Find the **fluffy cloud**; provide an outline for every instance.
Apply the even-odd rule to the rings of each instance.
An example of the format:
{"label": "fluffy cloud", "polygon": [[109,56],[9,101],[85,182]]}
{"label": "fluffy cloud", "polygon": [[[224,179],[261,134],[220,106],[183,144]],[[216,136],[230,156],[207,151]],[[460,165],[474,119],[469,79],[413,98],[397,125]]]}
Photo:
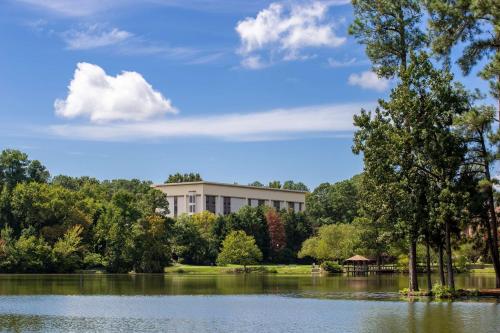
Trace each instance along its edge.
{"label": "fluffy cloud", "polygon": [[[347,38],[337,36],[334,31],[334,24],[327,19],[327,12],[332,3],[327,1],[315,1],[304,4],[295,4],[273,3],[267,8],[259,12],[256,17],[248,17],[237,23],[236,30],[241,40],[240,52],[244,57],[241,65],[253,64],[252,58],[256,57],[256,53],[263,51],[268,51],[271,57],[278,55],[285,60],[300,59],[304,57],[300,52],[304,48],[337,47],[343,44]],[[252,68],[256,66],[246,66]]]}
{"label": "fluffy cloud", "polygon": [[349,84],[355,86],[359,86],[364,89],[370,89],[378,91],[382,91],[386,90],[389,86],[389,80],[384,78],[379,78],[374,72],[370,71],[365,71],[359,74],[354,73],[349,76],[348,81]]}
{"label": "fluffy cloud", "polygon": [[83,30],[70,30],[63,34],[63,38],[67,45],[68,49],[78,50],[85,49],[89,49],[107,46],[119,43],[124,41],[132,36],[132,33],[114,28],[110,30],[106,30],[102,27],[98,25],[92,25]]}
{"label": "fluffy cloud", "polygon": [[88,117],[93,123],[103,123],[113,121],[142,121],[158,117],[167,113],[176,113],[177,111],[172,105],[170,100],[164,98],[161,93],[155,91],[149,83],[138,72],[123,72],[115,77],[107,75],[101,67],[87,63],[78,63],[73,79],[70,83],[68,97],[64,100],[57,99],[54,104],[56,114],[65,118]]}
{"label": "fluffy cloud", "polygon": [[88,140],[123,141],[149,139],[160,139],[194,137],[204,137],[235,141],[263,141],[291,139],[313,136],[350,136],[353,129],[352,117],[362,108],[373,108],[376,103],[359,103],[360,104],[325,105],[273,110],[243,114],[225,114],[214,116],[189,117],[150,122],[91,125],[54,125],[50,129],[53,134],[67,138]]}

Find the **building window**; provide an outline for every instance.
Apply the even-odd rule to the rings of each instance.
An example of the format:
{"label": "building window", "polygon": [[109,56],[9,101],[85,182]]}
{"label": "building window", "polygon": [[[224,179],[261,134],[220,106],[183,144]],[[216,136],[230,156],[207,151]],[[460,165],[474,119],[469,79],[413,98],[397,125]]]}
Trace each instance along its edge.
{"label": "building window", "polygon": [[288,202],[288,209],[293,211],[294,209],[295,203],[293,202]]}
{"label": "building window", "polygon": [[278,212],[280,209],[280,201],[274,200],[273,202],[273,206]]}
{"label": "building window", "polygon": [[247,205],[251,207],[252,205],[252,199],[248,198],[250,199],[247,199]]}
{"label": "building window", "polygon": [[191,215],[192,214],[196,212],[196,192],[189,192],[188,197],[188,211]]}
{"label": "building window", "polygon": [[258,207],[264,206],[265,204],[265,200],[258,200]]}
{"label": "building window", "polygon": [[216,196],[206,195],[206,210],[211,212],[214,213],[216,212]]}
{"label": "building window", "polygon": [[299,207],[299,212],[303,211],[303,203],[301,202],[298,203]]}
{"label": "building window", "polygon": [[174,217],[177,217],[178,213],[178,197],[174,196],[173,201],[174,205],[173,209]]}
{"label": "building window", "polygon": [[230,214],[231,212],[231,198],[229,197],[223,197],[223,214],[226,215]]}

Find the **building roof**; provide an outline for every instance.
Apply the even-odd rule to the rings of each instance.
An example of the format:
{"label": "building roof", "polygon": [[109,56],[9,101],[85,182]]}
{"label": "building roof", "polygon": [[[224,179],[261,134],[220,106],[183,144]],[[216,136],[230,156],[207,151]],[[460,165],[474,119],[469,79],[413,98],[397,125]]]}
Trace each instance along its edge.
{"label": "building roof", "polygon": [[356,261],[360,262],[361,261],[372,261],[372,260],[360,255],[356,255],[352,257],[345,260],[346,262],[349,261],[354,261],[352,262]]}
{"label": "building roof", "polygon": [[254,186],[248,185],[232,184],[215,182],[205,181],[197,181],[193,182],[170,183],[162,184],[156,184],[152,186],[155,187],[166,187],[175,186],[196,185],[201,184],[221,186],[236,187],[243,188],[247,188],[263,190],[277,191],[286,192],[300,193],[304,194],[308,192],[304,191],[284,189],[281,189],[265,187]]}

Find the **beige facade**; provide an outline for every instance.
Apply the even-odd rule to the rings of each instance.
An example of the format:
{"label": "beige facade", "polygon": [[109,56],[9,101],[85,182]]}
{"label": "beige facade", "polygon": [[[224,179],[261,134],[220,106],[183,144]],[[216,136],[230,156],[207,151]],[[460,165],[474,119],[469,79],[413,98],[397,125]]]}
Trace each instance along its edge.
{"label": "beige facade", "polygon": [[305,211],[305,196],[306,192],[289,190],[267,188],[232,184],[227,184],[202,181],[198,182],[174,183],[158,185],[154,186],[166,194],[169,204],[169,217],[175,217],[185,213],[190,214],[201,212],[207,210],[217,214],[225,215],[231,213],[236,212],[243,206],[248,205],[255,207],[262,205],[270,206],[280,210],[283,209],[292,209],[296,212]]}

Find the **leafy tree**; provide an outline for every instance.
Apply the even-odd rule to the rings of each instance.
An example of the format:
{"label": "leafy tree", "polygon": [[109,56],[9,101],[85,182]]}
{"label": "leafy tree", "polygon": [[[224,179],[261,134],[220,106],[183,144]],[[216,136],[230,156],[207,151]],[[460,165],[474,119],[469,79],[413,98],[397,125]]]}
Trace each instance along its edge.
{"label": "leafy tree", "polygon": [[[386,0],[353,0],[354,13],[355,19],[349,29],[349,33],[355,36],[360,43],[365,45],[367,54],[371,61],[374,71],[380,76],[389,78],[396,77],[401,78],[406,74],[410,51],[414,52],[425,46],[426,41],[425,34],[420,30],[421,12],[421,0],[400,0],[396,1]],[[385,175],[383,182],[380,176],[377,180],[377,192],[381,195],[389,193],[393,198],[402,193],[415,193],[421,191],[415,187],[418,183],[408,178],[400,180],[398,173],[391,170],[390,163],[383,163],[378,170],[379,176]],[[409,290],[418,290],[418,284],[416,268],[416,246],[418,235],[418,223],[411,223],[412,227],[407,230],[409,250],[409,271],[410,275],[409,284]],[[385,215],[390,215],[393,223],[399,220],[412,220],[412,216],[405,216],[404,212],[415,210],[414,204],[415,200],[407,200],[404,205],[399,205],[398,210],[387,211]],[[409,119],[405,119],[399,126],[410,134],[412,124]],[[375,122],[382,127],[390,126],[390,122],[386,122],[379,113]],[[397,148],[402,150],[403,156],[411,156],[408,147],[403,144]],[[363,122],[369,121],[364,114],[355,120],[358,126]],[[408,176],[408,165],[404,165],[401,170]],[[377,137],[379,140],[383,130],[377,129]],[[378,150],[388,149],[390,148],[382,144]],[[355,152],[363,150],[355,146]]]}
{"label": "leafy tree", "polygon": [[389,0],[352,0],[355,18],[349,29],[349,33],[355,37],[358,41],[366,47],[366,54],[370,59],[377,74],[384,77],[392,77],[405,71],[409,57],[409,52],[418,50],[425,45],[425,34],[420,30],[421,12],[421,0],[399,0],[395,1]]}
{"label": "leafy tree", "polygon": [[353,178],[332,184],[326,183],[321,184],[312,192],[306,196],[306,201],[307,211],[310,217],[314,220],[317,225],[340,223],[350,223],[357,215],[359,207],[358,186],[359,188],[359,176],[354,176]]}
{"label": "leafy tree", "polygon": [[494,186],[495,180],[491,175],[494,161],[498,159],[500,155],[500,150],[498,143],[500,140],[500,134],[495,134],[492,129],[492,125],[494,121],[494,109],[491,107],[478,107],[470,110],[457,119],[456,124],[460,133],[464,138],[468,145],[468,151],[465,170],[470,176],[470,180],[473,182],[471,191],[472,201],[469,210],[473,215],[479,217],[482,226],[486,232],[488,244],[496,275],[496,286],[500,289],[500,256],[498,250],[498,218],[495,212],[495,191]]}
{"label": "leafy tree", "polygon": [[177,174],[171,174],[165,182],[166,183],[173,183],[192,182],[201,181],[203,180],[199,173],[185,173],[183,174],[179,173],[175,173]]}
{"label": "leafy tree", "polygon": [[254,264],[262,260],[262,253],[257,246],[253,237],[248,235],[243,231],[231,231],[223,242],[221,250],[217,258],[217,265],[237,264],[245,266],[243,267],[246,272],[246,266]]}
{"label": "leafy tree", "polygon": [[274,260],[277,260],[282,252],[286,245],[286,237],[284,225],[280,216],[274,209],[268,209],[265,214],[270,242],[270,252]]}
{"label": "leafy tree", "polygon": [[210,249],[208,240],[203,237],[198,227],[194,222],[192,217],[186,214],[183,214],[177,218],[173,227],[173,252],[179,261],[188,264],[207,264],[211,262]]}
{"label": "leafy tree", "polygon": [[284,189],[292,190],[309,192],[309,189],[304,183],[300,182],[295,183],[295,182],[291,180],[286,180],[288,181],[285,181],[282,187]]}
{"label": "leafy tree", "polygon": [[258,181],[255,181],[253,182],[247,185],[250,185],[248,186],[260,187],[264,187],[264,183],[263,185],[262,183]]}
{"label": "leafy tree", "polygon": [[81,241],[82,240],[80,236],[84,228],[80,225],[76,225],[71,228],[65,233],[63,238],[59,239],[54,245],[52,251],[54,259],[54,264],[57,268],[58,271],[65,272],[72,272],[81,266],[82,257],[83,251]]}
{"label": "leafy tree", "polygon": [[14,244],[14,256],[16,259],[15,272],[26,273],[46,272],[50,270],[52,262],[52,255],[50,246],[42,237],[38,237],[34,235],[28,230],[25,231]]}
{"label": "leafy tree", "polygon": [[0,157],[0,183],[5,184],[10,190],[18,183],[23,182],[27,180],[27,176],[26,172],[29,164],[28,156],[20,151],[16,150],[6,149],[1,152]]}
{"label": "leafy tree", "polygon": [[311,257],[321,261],[328,260],[343,260],[353,255],[360,245],[360,234],[358,229],[354,225],[348,224],[339,224],[337,225],[326,225],[321,227],[318,231],[318,235],[308,239],[303,243],[302,248],[299,253],[300,258],[306,257]]}
{"label": "leafy tree", "polygon": [[479,73],[482,78],[489,81],[493,96],[499,100],[499,121],[500,119],[500,3],[496,0],[425,0],[430,16],[430,26],[432,30],[432,47],[438,53],[448,58],[454,45],[461,43],[467,43],[457,62],[465,75],[469,74],[474,66],[486,58],[486,64]]}
{"label": "leafy tree", "polygon": [[270,188],[281,189],[282,187],[281,182],[277,180],[276,180],[269,182],[268,187]]}
{"label": "leafy tree", "polygon": [[312,224],[310,220],[305,213],[301,212],[296,213],[292,211],[281,212],[281,218],[283,221],[285,230],[286,238],[286,249],[288,252],[291,260],[297,260],[297,255],[304,241],[313,235],[313,228]]}
{"label": "leafy tree", "polygon": [[79,206],[78,202],[81,198],[74,192],[70,191],[58,186],[51,186],[47,184],[31,182],[32,183],[21,183],[16,186],[12,192],[11,197],[11,212],[17,224],[12,226],[17,230],[24,228],[33,227],[51,242],[53,242],[59,238],[65,233],[67,229],[75,225],[89,226],[91,222],[89,218]]}
{"label": "leafy tree", "polygon": [[244,206],[233,216],[229,215],[226,221],[227,225],[227,230],[233,231],[236,230],[241,230],[246,232],[246,234],[253,236],[256,241],[256,243],[263,254],[264,259],[267,260],[270,252],[269,247],[270,243],[266,220],[264,214],[265,207],[256,207]]}
{"label": "leafy tree", "polygon": [[32,160],[29,164],[26,171],[28,180],[37,182],[42,183],[46,183],[48,182],[50,178],[50,174],[49,172],[44,165],[42,165],[40,161],[36,160]]}
{"label": "leafy tree", "polygon": [[168,265],[171,261],[170,242],[168,238],[168,231],[167,220],[163,217],[159,215],[150,215],[140,219],[132,226],[131,237],[127,242],[127,249],[132,259],[134,272],[157,273],[163,272],[164,267]]}

